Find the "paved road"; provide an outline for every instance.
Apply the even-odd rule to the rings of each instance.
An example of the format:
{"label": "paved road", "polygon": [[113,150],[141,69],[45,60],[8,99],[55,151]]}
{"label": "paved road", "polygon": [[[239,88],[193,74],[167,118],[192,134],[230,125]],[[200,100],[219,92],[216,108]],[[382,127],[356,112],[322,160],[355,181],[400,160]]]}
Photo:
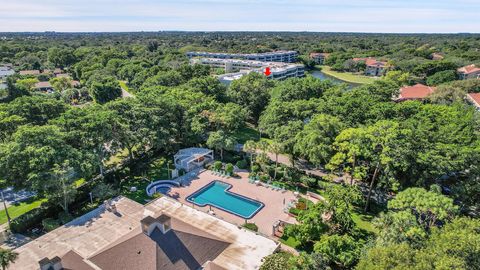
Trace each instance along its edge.
{"label": "paved road", "polygon": [[135,97],[130,93],[125,90],[126,89],[121,88],[122,90],[122,98],[124,98]]}
{"label": "paved road", "polygon": [[[321,177],[325,177],[329,175],[329,174],[319,169],[315,168],[306,161],[304,160],[296,160],[295,163],[295,167],[303,171],[307,174],[309,174]],[[291,160],[288,156],[283,154],[279,154],[278,157],[278,162],[287,166],[292,166]],[[340,182],[344,181],[345,177],[346,176],[339,176],[334,179],[335,182]],[[271,153],[267,153],[268,157],[274,162],[276,158],[275,154]],[[257,153],[261,153],[261,151],[257,149]]]}

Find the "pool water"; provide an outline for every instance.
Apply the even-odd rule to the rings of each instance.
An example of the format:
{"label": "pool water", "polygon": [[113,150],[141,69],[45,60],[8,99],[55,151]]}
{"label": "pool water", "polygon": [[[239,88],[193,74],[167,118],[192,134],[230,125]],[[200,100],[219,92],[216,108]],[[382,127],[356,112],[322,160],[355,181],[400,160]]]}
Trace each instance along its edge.
{"label": "pool water", "polygon": [[190,202],[203,207],[209,205],[220,209],[246,219],[252,218],[264,205],[263,203],[229,191],[232,186],[227,183],[215,180],[195,192],[187,197],[186,200]]}

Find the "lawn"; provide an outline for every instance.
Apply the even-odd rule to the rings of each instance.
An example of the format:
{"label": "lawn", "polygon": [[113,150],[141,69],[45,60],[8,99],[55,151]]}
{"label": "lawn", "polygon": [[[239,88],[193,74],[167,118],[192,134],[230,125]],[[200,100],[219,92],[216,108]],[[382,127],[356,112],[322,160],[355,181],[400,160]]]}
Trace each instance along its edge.
{"label": "lawn", "polygon": [[[146,194],[146,188],[150,183],[151,181],[164,180],[169,179],[169,175],[167,167],[167,159],[163,157],[154,160],[150,163],[145,171],[140,173],[142,175],[138,175],[130,177],[125,181],[122,182],[121,187],[121,195],[122,195],[142,204],[144,204],[148,201],[153,199]],[[132,192],[130,189],[132,187],[136,187],[137,191]],[[171,165],[170,169],[172,169],[173,165]]]}
{"label": "lawn", "polygon": [[233,135],[233,136],[238,143],[243,144],[247,141],[249,140],[258,141],[260,137],[258,130],[254,129],[255,128],[248,126],[246,126],[236,131]]}
{"label": "lawn", "polygon": [[286,245],[296,249],[300,244],[300,242],[294,238],[290,236],[291,237],[287,237],[285,234],[283,237],[279,239],[281,243],[282,243]]}
{"label": "lawn", "polygon": [[359,228],[371,233],[377,233],[376,229],[373,226],[371,222],[371,221],[374,217],[374,215],[370,214],[365,214],[359,211],[356,211],[356,212],[352,214],[352,218],[358,227]]}
{"label": "lawn", "polygon": [[[247,141],[250,140],[255,141],[259,141],[260,139],[260,134],[258,130],[251,126],[246,126],[242,128],[241,128],[235,132],[232,136],[237,142],[238,143],[243,144]],[[272,140],[267,138],[262,137],[261,140],[270,143],[272,142]]]}
{"label": "lawn", "polygon": [[358,84],[366,84],[374,82],[377,79],[372,77],[361,75],[355,74],[347,72],[340,72],[331,70],[331,67],[322,65],[324,66],[320,66],[322,72],[328,75],[347,82]]}
{"label": "lawn", "polygon": [[[147,179],[139,176],[134,176],[136,177],[131,177],[126,181],[122,182],[120,191],[122,195],[139,203],[144,204],[149,200],[153,199],[147,195],[146,192],[146,188],[150,183],[151,182]],[[136,187],[138,191],[131,192],[130,189],[132,187]]]}
{"label": "lawn", "polygon": [[116,166],[121,163],[121,161],[127,157],[128,157],[128,151],[126,148],[122,150],[114,155],[111,156],[105,163],[106,166]]}
{"label": "lawn", "polygon": [[[29,199],[29,200],[22,202],[18,204],[11,205],[8,209],[9,214],[11,219],[15,218],[24,214],[34,209],[39,207],[42,203],[46,201],[46,199]],[[3,224],[7,222],[6,210],[1,210],[0,213],[0,224]]]}

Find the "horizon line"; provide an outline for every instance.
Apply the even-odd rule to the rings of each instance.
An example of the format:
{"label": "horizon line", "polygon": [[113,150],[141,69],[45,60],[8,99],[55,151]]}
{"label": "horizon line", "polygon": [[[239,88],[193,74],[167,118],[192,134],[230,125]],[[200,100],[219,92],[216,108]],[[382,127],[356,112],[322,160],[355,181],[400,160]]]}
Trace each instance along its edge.
{"label": "horizon line", "polygon": [[173,32],[196,33],[330,33],[353,34],[423,34],[458,35],[476,35],[480,34],[480,32],[372,32],[368,31],[364,32],[354,31],[322,31],[300,30],[144,30],[122,31],[65,31],[47,30],[42,31],[0,31],[0,34],[30,33],[40,34],[43,33],[59,33],[63,34],[86,33],[150,33]]}

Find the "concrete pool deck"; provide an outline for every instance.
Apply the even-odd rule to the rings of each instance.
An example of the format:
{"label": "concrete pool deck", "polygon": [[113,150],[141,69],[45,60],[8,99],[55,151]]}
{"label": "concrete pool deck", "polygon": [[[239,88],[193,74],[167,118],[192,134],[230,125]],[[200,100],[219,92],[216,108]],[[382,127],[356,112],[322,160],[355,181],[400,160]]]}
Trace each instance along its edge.
{"label": "concrete pool deck", "polygon": [[[296,223],[296,219],[283,212],[288,203],[296,198],[292,191],[277,191],[261,186],[256,185],[248,182],[248,172],[236,172],[241,178],[228,178],[215,175],[209,170],[205,170],[183,187],[172,187],[168,195],[182,203],[192,207],[192,203],[185,201],[187,197],[214,180],[219,180],[233,185],[230,191],[264,203],[266,205],[252,218],[247,222],[254,223],[258,226],[260,232],[266,235],[272,235],[272,226],[276,221],[281,220],[290,223]],[[245,219],[214,207],[212,207],[216,217],[237,225],[241,225],[245,223]],[[202,207],[195,205],[194,208],[206,212],[211,208],[208,206]]]}

